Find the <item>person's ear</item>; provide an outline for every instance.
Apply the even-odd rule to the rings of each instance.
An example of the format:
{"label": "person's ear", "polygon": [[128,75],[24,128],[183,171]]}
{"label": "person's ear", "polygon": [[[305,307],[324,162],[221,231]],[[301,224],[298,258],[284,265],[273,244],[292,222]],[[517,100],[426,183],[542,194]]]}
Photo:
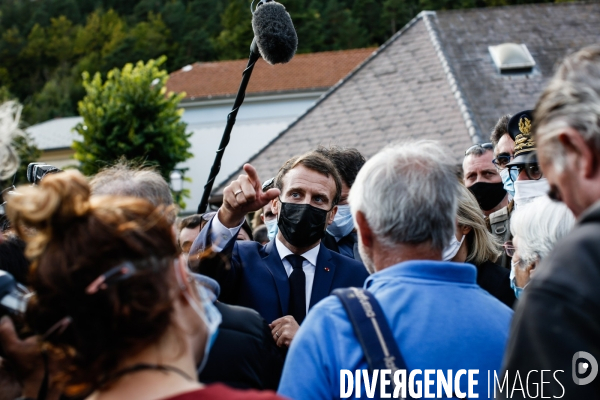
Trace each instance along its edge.
{"label": "person's ear", "polygon": [[263,223],[264,223],[264,214],[261,212],[260,218]]}
{"label": "person's ear", "polygon": [[356,226],[359,239],[364,247],[371,248],[373,245],[373,233],[364,215],[361,211],[357,211],[355,215]]}
{"label": "person's ear", "polygon": [[334,206],[328,214],[327,222],[326,224],[327,226],[333,223],[334,219],[338,209],[338,205]]}
{"label": "person's ear", "polygon": [[276,198],[271,201],[271,203],[272,213],[277,216],[279,213],[279,203],[278,198]]}
{"label": "person's ear", "polygon": [[469,234],[472,230],[472,227],[464,225],[459,225],[459,228],[463,236],[465,236]]}
{"label": "person's ear", "polygon": [[595,154],[588,145],[585,140],[577,130],[569,127],[558,135],[558,139],[563,147],[566,154],[567,163],[574,163],[572,169],[580,172],[583,176],[583,178],[588,179],[594,178],[596,174],[600,173],[598,170],[598,161]]}
{"label": "person's ear", "polygon": [[533,276],[536,267],[538,263],[538,260],[533,261],[533,262],[526,266],[525,270],[526,270],[530,277]]}

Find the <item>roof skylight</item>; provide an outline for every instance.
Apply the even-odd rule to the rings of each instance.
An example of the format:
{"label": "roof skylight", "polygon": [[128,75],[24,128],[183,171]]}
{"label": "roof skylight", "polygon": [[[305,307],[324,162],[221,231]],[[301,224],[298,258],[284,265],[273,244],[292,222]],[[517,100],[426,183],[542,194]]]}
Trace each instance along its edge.
{"label": "roof skylight", "polygon": [[490,53],[496,67],[501,74],[531,73],[536,64],[525,44],[505,43],[498,45],[488,47]]}

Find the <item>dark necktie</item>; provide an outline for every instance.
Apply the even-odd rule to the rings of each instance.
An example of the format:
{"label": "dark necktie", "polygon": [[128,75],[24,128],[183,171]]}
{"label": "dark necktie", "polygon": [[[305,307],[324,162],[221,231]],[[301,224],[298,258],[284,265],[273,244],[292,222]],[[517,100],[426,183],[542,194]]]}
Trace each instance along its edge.
{"label": "dark necktie", "polygon": [[302,266],[304,259],[302,256],[292,254],[285,257],[294,269],[289,277],[290,293],[289,314],[294,317],[298,324],[301,324],[306,314],[306,278]]}

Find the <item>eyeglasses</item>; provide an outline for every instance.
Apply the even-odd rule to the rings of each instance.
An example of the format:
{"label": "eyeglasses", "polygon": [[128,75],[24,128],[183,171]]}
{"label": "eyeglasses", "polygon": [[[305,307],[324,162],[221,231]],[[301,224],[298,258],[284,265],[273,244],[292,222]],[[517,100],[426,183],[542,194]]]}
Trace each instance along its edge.
{"label": "eyeglasses", "polygon": [[502,245],[507,256],[511,257],[512,258],[514,256],[516,249],[514,246],[512,241],[507,241]]}
{"label": "eyeglasses", "polygon": [[484,143],[482,144],[476,144],[468,148],[465,152],[465,156],[469,155],[472,151],[478,148],[481,148],[485,150],[493,150],[493,144],[491,143]]}
{"label": "eyeglasses", "polygon": [[538,180],[543,177],[543,173],[539,166],[538,162],[528,162],[524,164],[508,166],[509,173],[510,179],[514,182],[512,170],[517,170],[517,174],[514,175],[514,177],[518,177],[518,176],[524,169],[526,174],[530,180]]}
{"label": "eyeglasses", "polygon": [[495,159],[491,160],[498,170],[502,170],[502,169],[506,168],[507,164],[515,157],[511,155],[499,155]]}

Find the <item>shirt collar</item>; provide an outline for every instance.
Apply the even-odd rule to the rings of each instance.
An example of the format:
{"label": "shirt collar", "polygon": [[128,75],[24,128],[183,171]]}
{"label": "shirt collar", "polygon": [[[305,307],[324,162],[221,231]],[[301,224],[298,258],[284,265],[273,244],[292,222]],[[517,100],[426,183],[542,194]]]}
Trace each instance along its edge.
{"label": "shirt collar", "polygon": [[[317,259],[319,252],[320,248],[320,244],[310,250],[300,255],[303,257],[310,263],[314,266],[316,266]],[[282,261],[287,255],[293,254],[291,250],[290,250],[280,241],[278,237],[275,237],[275,243],[276,247]]]}
{"label": "shirt collar", "polygon": [[380,284],[384,284],[391,279],[402,277],[441,281],[475,284],[477,272],[476,268],[472,264],[440,261],[419,260],[409,261],[400,263],[373,274],[369,276],[365,282],[365,288]]}

